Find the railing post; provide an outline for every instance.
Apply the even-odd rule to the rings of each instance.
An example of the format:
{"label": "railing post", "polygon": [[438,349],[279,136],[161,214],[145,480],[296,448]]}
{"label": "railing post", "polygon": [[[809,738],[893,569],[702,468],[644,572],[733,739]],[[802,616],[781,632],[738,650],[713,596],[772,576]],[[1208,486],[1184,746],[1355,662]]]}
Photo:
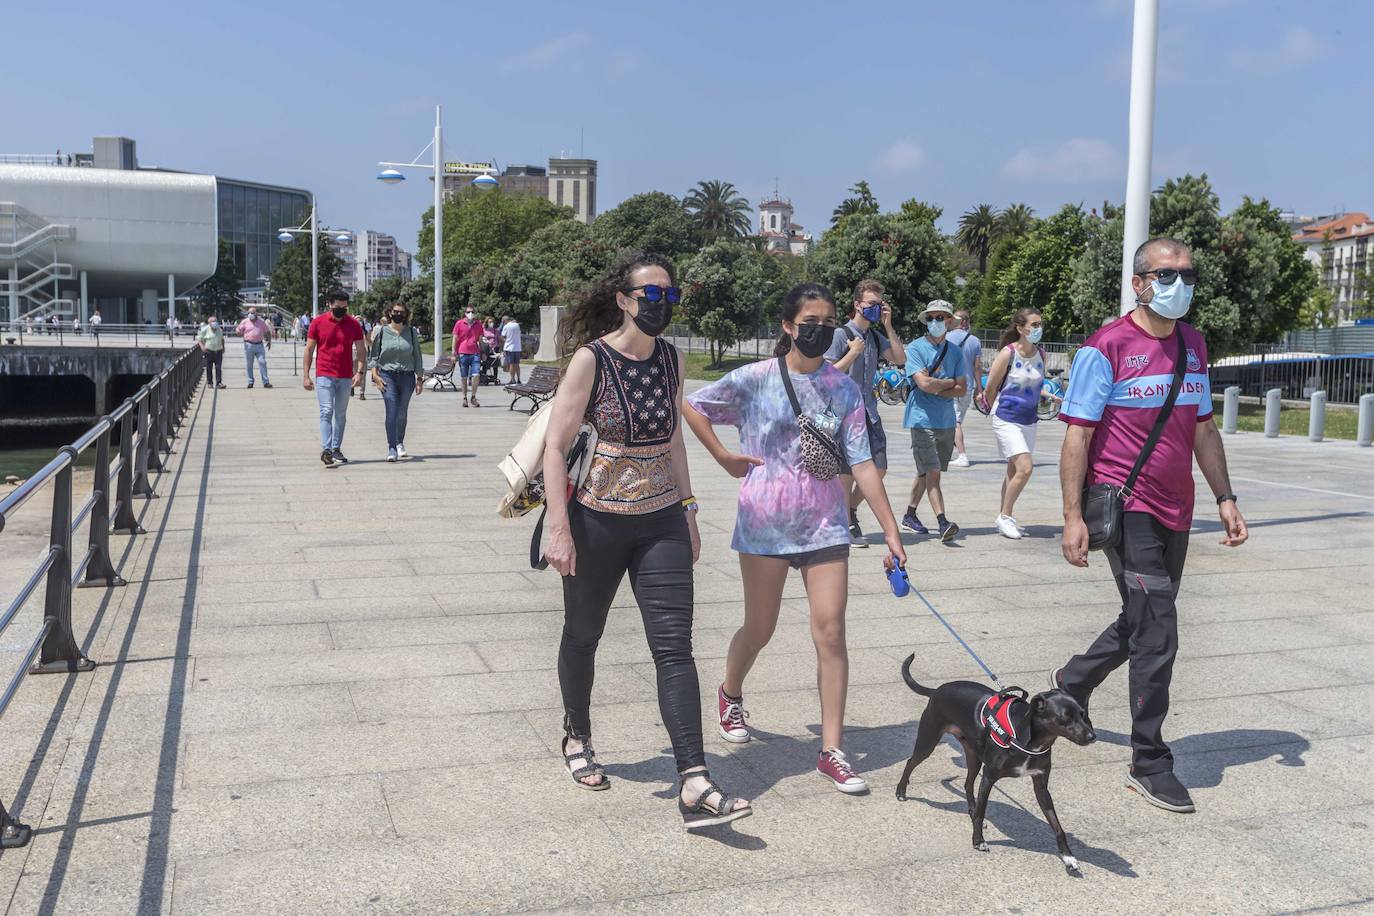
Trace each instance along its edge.
{"label": "railing post", "polygon": [[1279,436],[1282,388],[1271,388],[1266,393],[1265,428],[1265,437],[1274,438]]}
{"label": "railing post", "polygon": [[1235,434],[1238,429],[1239,398],[1241,390],[1240,386],[1228,386],[1224,392],[1223,419],[1222,432]]}
{"label": "railing post", "polygon": [[50,549],[57,549],[57,555],[47,574],[44,617],[46,632],[37,662],[30,668],[30,673],[68,673],[93,669],[96,664],[83,656],[74,639],[71,623],[72,567],[72,469],[77,458],[77,451],[68,444],[58,451],[68,453],[70,461],[54,478],[53,504],[50,534]]}
{"label": "railing post", "polygon": [[163,449],[160,437],[160,407],[158,395],[161,380],[155,377],[149,384],[144,403],[146,407],[146,424],[142,430],[148,444],[146,451],[146,466],[149,471],[161,471],[164,466],[161,455]]}
{"label": "railing post", "polygon": [[137,517],[133,509],[133,488],[134,466],[136,460],[133,445],[133,428],[135,421],[135,413],[131,410],[120,420],[120,467],[117,478],[116,495],[116,506],[112,525],[114,532],[132,535],[144,533],[144,529],[138,524]]}
{"label": "railing post", "polygon": [[31,836],[31,827],[18,821],[11,816],[0,802],[0,848],[6,849],[22,847],[27,844]]}
{"label": "railing post", "polygon": [[156,391],[156,406],[157,432],[155,438],[155,447],[168,455],[172,452],[171,437],[171,423],[168,415],[171,405],[171,400],[169,396],[169,389],[171,382],[171,373],[169,372],[159,380]]}
{"label": "railing post", "polygon": [[1374,393],[1362,395],[1359,400],[1359,407],[1357,433],[1357,445],[1364,447],[1369,447],[1374,444]]}
{"label": "railing post", "polygon": [[[110,519],[109,487],[110,483],[110,440],[113,429],[112,423],[97,442],[94,475],[93,504],[89,519],[89,545],[92,553],[84,578],[79,587],[119,587],[127,584],[114,567],[109,547]],[[101,422],[109,422],[108,417],[104,417]]]}
{"label": "railing post", "polygon": [[132,488],[134,495],[153,499],[156,495],[148,479],[148,472],[150,468],[151,438],[148,432],[150,425],[148,414],[148,399],[151,393],[146,387],[141,393],[142,396],[130,416],[136,416],[135,423],[137,434],[137,442],[134,449],[134,476]]}
{"label": "railing post", "polygon": [[1324,430],[1326,415],[1326,407],[1327,395],[1324,390],[1313,392],[1310,398],[1309,440],[1313,442],[1321,442],[1324,437]]}

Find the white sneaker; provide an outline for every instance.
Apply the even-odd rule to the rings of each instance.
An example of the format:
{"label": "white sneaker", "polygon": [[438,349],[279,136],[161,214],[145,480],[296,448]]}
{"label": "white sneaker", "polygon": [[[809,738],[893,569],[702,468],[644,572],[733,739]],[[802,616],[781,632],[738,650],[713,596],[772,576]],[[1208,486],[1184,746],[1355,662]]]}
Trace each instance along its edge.
{"label": "white sneaker", "polygon": [[390,463],[395,463],[398,457],[396,448],[389,448],[387,454],[386,461]]}
{"label": "white sneaker", "polygon": [[399,443],[396,449],[397,458],[403,460],[408,458],[409,456],[405,448],[403,443]]}
{"label": "white sneaker", "polygon": [[967,468],[971,466],[970,462],[966,454],[962,453],[949,462],[949,467]]}
{"label": "white sneaker", "polygon": [[1024,536],[1016,523],[1015,519],[1009,516],[999,514],[996,520],[996,526],[999,532],[1005,537],[1012,539],[1020,539]]}

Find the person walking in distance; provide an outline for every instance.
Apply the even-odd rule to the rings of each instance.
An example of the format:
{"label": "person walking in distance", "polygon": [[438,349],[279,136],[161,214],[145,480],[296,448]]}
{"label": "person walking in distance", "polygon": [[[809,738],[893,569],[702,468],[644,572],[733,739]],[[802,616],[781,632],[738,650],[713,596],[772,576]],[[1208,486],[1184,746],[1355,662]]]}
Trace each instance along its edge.
{"label": "person walking in distance", "polygon": [[[849,495],[841,470],[846,464],[880,523],[889,554],[883,565],[907,562],[899,530],[869,450],[869,426],[863,397],[851,378],[823,360],[837,331],[837,309],[831,292],[820,284],[804,283],[788,291],[781,309],[783,331],[772,358],[741,367],[688,397],[683,417],[713,457],[741,483],[732,548],[739,553],[744,592],[744,622],[732,638],[718,695],[719,730],[725,740],[739,744],[750,740],[743,703],[744,680],[776,628],[787,576],[799,568],[809,601],[811,633],[817,654],[817,683],[821,708],[821,744],[815,769],[839,791],[852,795],[868,788],[842,750],[848,669],[845,622],[849,582]],[[713,423],[738,427],[742,453],[730,453],[715,434]],[[823,468],[814,449],[835,450]]]}
{"label": "person walking in distance", "polygon": [[93,311],[89,321],[92,335],[97,338],[99,337],[101,325],[103,320],[98,309]]}
{"label": "person walking in distance", "polygon": [[226,387],[222,381],[222,363],[224,347],[224,335],[216,315],[207,315],[196,336],[196,341],[205,358],[207,386],[212,386],[218,390]]}
{"label": "person walking in distance", "polygon": [[[362,372],[354,386],[350,388],[350,397],[356,395],[361,400],[366,400],[365,393],[367,378],[367,372]],[[370,339],[375,326],[367,315],[359,314],[356,318],[362,328],[365,339]]]}
{"label": "person walking in distance", "polygon": [[1118,666],[1128,663],[1132,757],[1126,784],[1152,804],[1176,813],[1196,810],[1190,794],[1173,772],[1174,758],[1161,732],[1169,708],[1169,688],[1178,645],[1177,597],[1189,545],[1195,490],[1192,468],[1194,456],[1217,502],[1223,534],[1221,545],[1236,548],[1248,540],[1248,531],[1231,488],[1222,438],[1214,423],[1205,341],[1198,331],[1181,321],[1189,310],[1197,276],[1189,247],[1171,238],[1154,238],[1141,245],[1134,254],[1132,284],[1137,304],[1133,311],[1093,333],[1076,353],[1060,418],[1069,424],[1062,447],[1060,467],[1064,516],[1062,555],[1073,566],[1088,567],[1089,532],[1083,516],[1082,496],[1085,485],[1104,484],[1125,488],[1120,541],[1103,549],[1121,595],[1121,614],[1087,649],[1050,674],[1051,683],[1066,690],[1086,706],[1094,689]]}
{"label": "person walking in distance", "polygon": [[941,539],[947,543],[957,535],[960,527],[947,519],[940,481],[941,473],[948,469],[953,449],[956,420],[954,402],[968,390],[961,349],[945,340],[953,312],[950,303],[935,299],[919,317],[927,325],[927,333],[908,345],[904,370],[911,380],[912,388],[905,411],[904,426],[909,429],[918,475],[912,486],[909,505],[902,521],[903,527],[922,535],[930,532],[920,521],[917,514],[923,495],[928,497],[937,522]]}
{"label": "person walking in distance", "polygon": [[[477,318],[473,309],[468,307],[464,316],[455,323],[453,330],[453,345],[459,368],[461,389],[463,396],[463,407],[468,407],[470,401],[472,407],[480,407],[477,397],[481,377],[480,358],[480,342],[483,331],[482,322]],[[472,390],[469,396],[469,384]]]}
{"label": "person walking in distance", "polygon": [[[306,390],[314,390],[317,396],[321,447],[320,461],[327,467],[349,462],[341,450],[351,389],[359,383],[366,364],[365,336],[360,322],[348,313],[349,298],[346,292],[334,291],[327,296],[328,311],[317,316],[309,325],[303,361],[303,385]],[[316,376],[311,376],[312,362],[316,369]]]}
{"label": "person walking in distance", "polygon": [[268,373],[266,354],[271,346],[271,328],[258,314],[256,308],[250,306],[245,318],[241,320],[236,330],[243,340],[247,378],[247,388],[254,388],[253,368],[256,361],[264,388],[271,388]]}
{"label": "person walking in distance", "polygon": [[521,370],[520,366],[522,349],[522,336],[521,329],[517,321],[511,315],[505,315],[502,320],[500,330],[502,359],[503,367],[508,371],[508,384],[517,384],[521,382]]}
{"label": "person walking in distance", "polygon": [[409,457],[404,444],[410,398],[422,392],[423,360],[418,332],[409,323],[410,311],[404,303],[397,301],[387,309],[387,323],[378,322],[372,333],[368,364],[371,368],[375,387],[381,392],[385,407],[385,429],[388,442],[387,462],[393,462]]}
{"label": "person walking in distance", "polygon": [[[668,260],[649,254],[630,253],[618,261],[582,301],[572,307],[562,322],[562,350],[571,355],[554,399],[546,437],[544,472],[548,525],[547,560],[563,577],[565,618],[557,665],[564,708],[563,753],[571,780],[581,788],[597,790],[610,786],[591,746],[590,706],[596,651],[613,599],[628,573],[656,668],[659,713],[671,739],[678,778],[678,809],[688,830],[731,821],[753,813],[749,801],[731,797],[709,777],[703,749],[699,684],[691,637],[694,604],[692,568],[701,548],[680,421],[681,356],[661,338],[680,295]],[[583,422],[593,424],[599,436],[585,480],[570,503],[567,455]]]}
{"label": "person walking in distance", "polygon": [[1024,535],[1014,516],[1015,503],[1032,474],[1035,437],[1038,420],[1037,410],[1045,377],[1045,358],[1038,345],[1044,332],[1042,316],[1033,309],[1023,308],[1017,311],[999,340],[998,351],[989,370],[987,391],[992,393],[995,402],[991,407],[991,425],[1001,456],[1008,464],[1002,485],[1000,509],[995,524],[1000,534],[1011,539],[1019,539]]}
{"label": "person walking in distance", "polygon": [[[898,368],[903,367],[905,346],[894,327],[892,307],[883,300],[884,288],[876,280],[866,279],[855,286],[851,319],[839,328],[824,358],[838,370],[847,373],[857,386],[863,399],[870,455],[880,480],[885,477],[888,468],[886,435],[879,415],[873,381],[881,358]],[[869,546],[857,519],[857,509],[864,497],[847,469],[843,481],[848,508],[849,529],[852,546],[863,548]]]}
{"label": "person walking in distance", "polygon": [[971,333],[971,319],[968,310],[961,308],[955,311],[953,329],[947,332],[947,339],[951,345],[960,347],[964,358],[966,392],[954,401],[956,416],[954,451],[949,467],[966,468],[970,466],[965,444],[963,424],[974,398],[981,396],[982,341]]}

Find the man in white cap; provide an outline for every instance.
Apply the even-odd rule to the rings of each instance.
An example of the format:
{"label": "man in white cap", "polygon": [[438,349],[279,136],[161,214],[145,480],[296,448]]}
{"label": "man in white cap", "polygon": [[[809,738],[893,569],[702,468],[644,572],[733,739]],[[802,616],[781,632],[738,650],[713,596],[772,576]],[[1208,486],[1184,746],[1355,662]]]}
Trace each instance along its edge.
{"label": "man in white cap", "polygon": [[956,422],[955,401],[968,391],[962,349],[946,341],[945,337],[953,317],[953,307],[946,300],[933,300],[919,317],[926,325],[927,333],[907,345],[904,371],[910,378],[912,391],[907,403],[903,425],[911,431],[912,448],[918,475],[913,484],[908,508],[902,520],[902,526],[920,535],[930,533],[916,515],[922,495],[928,495],[942,541],[949,542],[958,534],[958,526],[946,518],[939,476],[948,468],[953,451]]}

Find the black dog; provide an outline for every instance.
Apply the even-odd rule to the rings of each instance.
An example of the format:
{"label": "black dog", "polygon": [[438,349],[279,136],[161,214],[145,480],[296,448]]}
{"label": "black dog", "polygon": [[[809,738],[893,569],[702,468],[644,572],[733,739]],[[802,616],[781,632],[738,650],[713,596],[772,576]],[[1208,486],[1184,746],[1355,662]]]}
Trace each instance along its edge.
{"label": "black dog", "polygon": [[[909,672],[914,654],[902,664],[902,676],[913,692],[930,698],[920,721],[914,748],[895,791],[898,799],[904,800],[912,770],[930,755],[944,734],[949,733],[960,741],[967,764],[966,795],[973,826],[973,848],[986,852],[989,848],[983,838],[983,826],[989,795],[994,783],[1002,777],[1031,775],[1037,800],[1056,837],[1060,857],[1071,874],[1079,868],[1056,814],[1048,788],[1053,742],[1061,736],[1081,746],[1095,741],[1095,734],[1085,708],[1066,692],[1055,688],[1027,699],[1006,692],[999,694],[976,682],[952,681],[932,690],[916,682]],[[975,801],[973,789],[981,768],[982,778]]]}

